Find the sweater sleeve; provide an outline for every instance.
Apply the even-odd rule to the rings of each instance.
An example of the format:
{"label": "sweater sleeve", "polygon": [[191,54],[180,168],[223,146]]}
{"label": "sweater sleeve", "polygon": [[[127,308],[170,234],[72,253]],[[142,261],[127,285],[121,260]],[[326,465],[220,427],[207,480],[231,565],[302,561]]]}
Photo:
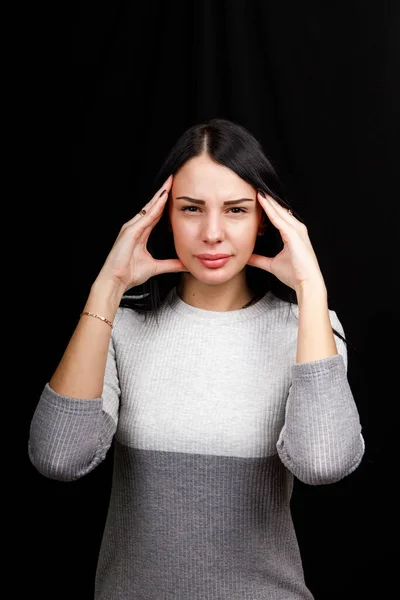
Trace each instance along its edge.
{"label": "sweater sleeve", "polygon": [[[314,485],[328,484],[338,481],[353,472],[361,462],[365,449],[365,445],[361,430],[359,415],[347,377],[347,349],[344,341],[335,335],[338,354],[330,357],[305,363],[292,364],[291,371],[292,379],[285,411],[285,421],[277,442],[277,451],[283,463],[303,483]],[[335,312],[330,310],[331,325],[344,336],[343,328]]]}
{"label": "sweater sleeve", "polygon": [[108,353],[102,397],[94,399],[78,399],[64,396],[57,393],[46,383],[34,412],[30,425],[28,445],[28,455],[35,468],[43,475],[49,478],[64,481],[76,480],[93,470],[105,457],[110,446],[117,427],[120,391],[115,358],[115,348],[111,337]]}

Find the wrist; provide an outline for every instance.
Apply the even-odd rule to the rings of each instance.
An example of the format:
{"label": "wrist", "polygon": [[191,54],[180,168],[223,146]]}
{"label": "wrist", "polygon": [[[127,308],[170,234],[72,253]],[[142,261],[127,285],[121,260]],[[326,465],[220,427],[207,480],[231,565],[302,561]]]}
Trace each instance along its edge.
{"label": "wrist", "polygon": [[309,282],[311,281],[304,282],[297,286],[295,290],[297,298],[299,304],[305,301],[311,300],[316,301],[327,300],[327,290],[324,281],[318,280],[319,281]]}
{"label": "wrist", "polygon": [[95,280],[91,287],[84,309],[84,310],[100,314],[104,317],[111,321],[113,321],[122,297],[125,290],[122,284],[120,285],[112,281],[106,280]]}

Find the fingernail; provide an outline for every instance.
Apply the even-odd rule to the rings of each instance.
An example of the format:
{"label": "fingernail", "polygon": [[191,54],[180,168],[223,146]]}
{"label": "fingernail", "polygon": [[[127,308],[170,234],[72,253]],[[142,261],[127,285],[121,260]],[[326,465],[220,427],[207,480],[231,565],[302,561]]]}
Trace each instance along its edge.
{"label": "fingernail", "polygon": [[258,190],[259,194],[264,198],[266,198],[266,196],[264,192],[260,190]]}

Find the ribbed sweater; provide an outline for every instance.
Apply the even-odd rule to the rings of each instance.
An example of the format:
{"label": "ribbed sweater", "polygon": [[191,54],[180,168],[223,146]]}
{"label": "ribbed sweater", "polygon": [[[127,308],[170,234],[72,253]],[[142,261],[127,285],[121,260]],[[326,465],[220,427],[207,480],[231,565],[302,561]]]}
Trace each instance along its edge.
{"label": "ribbed sweater", "polygon": [[[309,485],[333,484],[354,471],[361,462],[365,447],[358,412],[347,376],[347,353],[345,343],[335,335],[338,355],[305,363],[296,364],[299,307],[278,298],[270,291],[250,308],[225,312],[211,311],[187,305],[173,288],[158,313],[147,318],[128,308],[118,308],[110,342],[102,396],[91,401],[58,395],[46,382],[32,418],[29,440],[29,458],[38,471],[49,478],[70,481],[84,476],[102,462],[113,441],[114,461],[110,503],[99,555],[95,585],[95,600],[312,600],[313,596],[305,582],[301,556],[289,506],[295,477]],[[344,331],[335,311],[328,309],[332,326],[343,335]]]}

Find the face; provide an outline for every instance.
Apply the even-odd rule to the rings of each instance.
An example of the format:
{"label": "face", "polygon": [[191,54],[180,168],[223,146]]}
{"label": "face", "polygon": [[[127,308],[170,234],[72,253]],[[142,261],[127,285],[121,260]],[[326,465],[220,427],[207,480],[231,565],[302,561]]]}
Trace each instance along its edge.
{"label": "face", "polygon": [[[176,252],[179,258],[194,277],[204,283],[219,284],[227,282],[243,271],[253,251],[263,214],[261,206],[256,198],[256,190],[230,169],[216,163],[205,154],[189,160],[175,173],[168,203],[168,208]],[[208,260],[201,255],[209,255],[213,257],[220,254],[226,257],[218,260]]]}

